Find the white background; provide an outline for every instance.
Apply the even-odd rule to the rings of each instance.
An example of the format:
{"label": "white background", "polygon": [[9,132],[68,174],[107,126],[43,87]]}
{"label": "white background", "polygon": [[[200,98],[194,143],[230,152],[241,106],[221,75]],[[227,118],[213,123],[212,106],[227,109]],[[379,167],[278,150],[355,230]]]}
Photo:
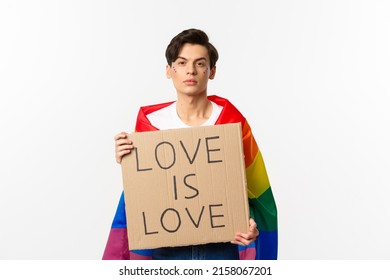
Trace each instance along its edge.
{"label": "white background", "polygon": [[224,96],[247,116],[264,157],[279,212],[279,258],[288,260],[299,259],[390,259],[389,150],[390,38],[390,6],[388,0],[260,1],[150,1],[79,0],[69,1],[0,1],[0,259],[101,259],[122,186],[120,167],[114,160],[114,135],[123,130],[132,132],[139,106],[173,100],[176,96],[171,81],[165,78],[165,49],[171,38],[184,29],[195,27],[205,30],[220,54],[216,79],[209,83],[209,93]]}

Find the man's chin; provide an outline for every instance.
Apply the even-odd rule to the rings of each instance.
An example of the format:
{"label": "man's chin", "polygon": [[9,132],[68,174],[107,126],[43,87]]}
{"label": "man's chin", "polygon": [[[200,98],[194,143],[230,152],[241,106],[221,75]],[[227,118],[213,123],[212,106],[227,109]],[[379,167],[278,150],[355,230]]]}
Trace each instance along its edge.
{"label": "man's chin", "polygon": [[182,95],[194,97],[201,96],[206,96],[207,94],[207,92],[205,91],[186,91],[182,92],[184,94]]}

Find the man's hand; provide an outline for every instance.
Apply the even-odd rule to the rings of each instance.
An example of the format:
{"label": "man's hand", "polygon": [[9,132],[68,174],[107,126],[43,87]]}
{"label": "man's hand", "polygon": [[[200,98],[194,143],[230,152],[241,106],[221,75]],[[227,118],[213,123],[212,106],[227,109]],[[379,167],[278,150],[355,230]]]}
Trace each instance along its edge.
{"label": "man's hand", "polygon": [[132,149],[134,149],[134,146],[132,140],[127,137],[127,133],[125,132],[121,132],[114,137],[115,143],[115,157],[118,164],[120,164],[123,156],[127,154],[131,153]]}
{"label": "man's hand", "polygon": [[257,228],[257,224],[255,222],[252,218],[250,218],[249,223],[249,229],[247,233],[236,233],[234,238],[235,238],[231,243],[244,246],[248,246],[248,245],[256,240],[259,234],[259,232]]}

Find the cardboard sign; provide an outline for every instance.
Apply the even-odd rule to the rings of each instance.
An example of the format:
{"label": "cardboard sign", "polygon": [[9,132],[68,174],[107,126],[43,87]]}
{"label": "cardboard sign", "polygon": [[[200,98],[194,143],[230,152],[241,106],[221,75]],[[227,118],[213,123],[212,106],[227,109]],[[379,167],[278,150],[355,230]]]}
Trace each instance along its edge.
{"label": "cardboard sign", "polygon": [[122,170],[126,208],[129,249],[149,249],[162,247],[179,246],[210,243],[215,242],[229,242],[233,239],[236,232],[248,232],[249,214],[246,186],[245,168],[240,123],[231,124],[167,130],[129,134],[128,137],[133,140],[135,148],[131,153],[122,158]]}

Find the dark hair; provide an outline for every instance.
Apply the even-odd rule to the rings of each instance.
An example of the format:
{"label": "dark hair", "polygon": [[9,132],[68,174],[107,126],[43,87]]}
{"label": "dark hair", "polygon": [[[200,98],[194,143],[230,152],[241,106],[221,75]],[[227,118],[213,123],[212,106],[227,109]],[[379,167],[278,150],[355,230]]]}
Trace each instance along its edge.
{"label": "dark hair", "polygon": [[208,51],[210,62],[210,68],[213,68],[215,66],[219,56],[216,48],[210,43],[207,35],[204,31],[197,29],[188,29],[183,31],[174,37],[171,41],[167,47],[165,54],[168,64],[170,65],[176,60],[183,45],[187,43],[201,45],[205,47]]}

